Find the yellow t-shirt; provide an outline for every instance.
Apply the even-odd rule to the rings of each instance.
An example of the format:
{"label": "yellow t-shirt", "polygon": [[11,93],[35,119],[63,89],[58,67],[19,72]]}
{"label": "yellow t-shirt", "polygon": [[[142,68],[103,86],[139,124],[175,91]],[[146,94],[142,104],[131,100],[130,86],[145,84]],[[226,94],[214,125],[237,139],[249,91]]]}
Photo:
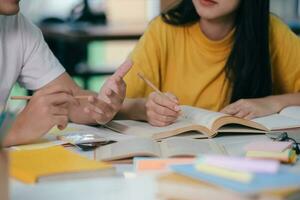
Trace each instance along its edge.
{"label": "yellow t-shirt", "polygon": [[[221,109],[229,103],[231,95],[231,89],[229,81],[226,77],[225,70],[225,66],[233,44],[234,36],[234,30],[229,33],[223,40],[217,41],[211,41],[203,34],[198,23],[188,26],[174,26],[164,23],[160,16],[150,23],[148,28],[133,51],[131,57],[134,64],[132,69],[125,78],[127,85],[127,98],[135,98],[146,97],[153,91],[143,81],[138,78],[137,73],[141,72],[157,86],[162,92],[170,92],[176,95],[182,105],[189,105],[217,111]],[[274,16],[271,16],[270,29],[270,42],[271,60],[274,86],[274,94],[292,93],[300,91],[300,39],[282,22]]]}

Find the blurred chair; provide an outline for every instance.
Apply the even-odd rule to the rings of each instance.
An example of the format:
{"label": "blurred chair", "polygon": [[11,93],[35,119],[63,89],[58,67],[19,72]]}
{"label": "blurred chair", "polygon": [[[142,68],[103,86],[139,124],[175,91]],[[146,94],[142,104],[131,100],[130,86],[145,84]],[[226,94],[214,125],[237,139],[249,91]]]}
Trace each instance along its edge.
{"label": "blurred chair", "polygon": [[88,0],[84,0],[83,2],[75,6],[67,20],[62,20],[54,18],[48,18],[43,20],[39,25],[50,48],[71,76],[79,77],[83,80],[84,88],[88,90],[88,82],[91,77],[96,76],[104,76],[113,74],[114,70],[111,66],[97,66],[98,70],[92,69],[87,63],[88,44],[93,41],[130,40],[138,40],[143,33],[147,25],[148,24],[128,25],[121,24],[119,25],[107,25],[106,17],[104,13],[93,13],[89,7]]}
{"label": "blurred chair", "polygon": [[[48,37],[48,35],[44,35],[47,43],[54,54],[66,69],[67,72],[72,76],[78,76],[84,78],[85,87],[87,87],[87,80],[90,75],[90,72],[86,73],[88,69],[82,71],[82,67],[78,71],[76,67],[80,63],[84,63],[87,59],[87,45],[79,40],[77,41],[71,41],[65,40],[58,35],[55,37]],[[58,26],[63,27],[68,27],[73,30],[77,29],[77,32],[84,32],[84,28],[87,26],[102,26],[106,25],[107,21],[106,14],[103,12],[92,12],[90,5],[88,0],[84,0],[78,4],[71,10],[70,15],[66,20],[58,18],[52,17],[43,19],[39,24],[43,29],[41,30],[47,30],[47,27],[54,27]],[[65,29],[66,33],[69,30]]]}

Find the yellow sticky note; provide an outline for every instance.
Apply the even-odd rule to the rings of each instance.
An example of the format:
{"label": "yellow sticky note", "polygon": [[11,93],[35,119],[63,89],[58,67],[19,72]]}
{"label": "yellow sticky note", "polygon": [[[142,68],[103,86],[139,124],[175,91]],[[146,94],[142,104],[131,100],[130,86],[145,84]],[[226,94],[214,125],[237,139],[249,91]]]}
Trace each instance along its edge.
{"label": "yellow sticky note", "polygon": [[196,169],[200,171],[201,172],[217,176],[228,179],[244,183],[248,183],[253,179],[253,175],[251,173],[245,172],[240,172],[226,169],[206,164],[198,164],[200,165],[196,165]]}

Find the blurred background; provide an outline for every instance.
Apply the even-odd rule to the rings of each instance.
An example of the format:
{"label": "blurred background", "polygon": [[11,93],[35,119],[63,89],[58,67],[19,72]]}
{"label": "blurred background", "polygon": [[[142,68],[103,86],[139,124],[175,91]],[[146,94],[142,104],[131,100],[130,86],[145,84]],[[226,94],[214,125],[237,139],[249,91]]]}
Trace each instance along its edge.
{"label": "blurred background", "polygon": [[[177,0],[41,0],[27,0],[21,2],[21,12],[40,27],[48,44],[56,56],[79,85],[91,90],[98,91],[107,77],[124,61],[137,42],[145,29],[148,22],[167,8]],[[271,11],[285,20],[296,33],[299,33],[299,25],[300,7],[299,0],[271,0]],[[16,85],[12,91],[12,95],[24,95],[28,93],[17,85]],[[23,106],[19,102],[11,105],[13,107]]]}

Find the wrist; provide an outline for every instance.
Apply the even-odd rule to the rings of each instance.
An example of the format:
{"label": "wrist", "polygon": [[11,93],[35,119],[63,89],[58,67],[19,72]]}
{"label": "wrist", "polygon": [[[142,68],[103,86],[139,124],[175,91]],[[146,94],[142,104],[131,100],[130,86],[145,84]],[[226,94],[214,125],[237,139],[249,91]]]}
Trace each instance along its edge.
{"label": "wrist", "polygon": [[[3,145],[6,146],[10,146],[23,144],[27,143],[31,141],[31,135],[32,131],[26,130],[28,129],[26,128],[30,126],[25,126],[23,125],[25,124],[22,117],[22,112],[16,119],[8,131],[8,133],[5,138],[4,141]],[[31,134],[26,134],[26,133],[30,133]]]}
{"label": "wrist", "polygon": [[145,121],[146,119],[146,106],[145,108],[146,103],[146,99],[142,98],[138,98],[136,99],[125,99],[121,110],[118,114],[118,118],[125,119],[136,120],[140,120]]}
{"label": "wrist", "polygon": [[12,146],[17,144],[17,140],[18,138],[16,136],[16,130],[15,132],[13,128],[11,128],[6,136],[3,141],[3,146],[6,147]]}
{"label": "wrist", "polygon": [[[133,108],[132,108],[131,117],[132,120],[140,120],[145,121],[147,120],[146,113],[146,103],[148,101],[144,98],[139,98],[141,99],[137,99]],[[137,108],[136,111],[134,108]]]}
{"label": "wrist", "polygon": [[265,97],[268,99],[266,100],[270,102],[272,106],[274,111],[279,112],[284,108],[288,106],[288,102],[287,102],[279,95],[277,96],[273,96]]}

